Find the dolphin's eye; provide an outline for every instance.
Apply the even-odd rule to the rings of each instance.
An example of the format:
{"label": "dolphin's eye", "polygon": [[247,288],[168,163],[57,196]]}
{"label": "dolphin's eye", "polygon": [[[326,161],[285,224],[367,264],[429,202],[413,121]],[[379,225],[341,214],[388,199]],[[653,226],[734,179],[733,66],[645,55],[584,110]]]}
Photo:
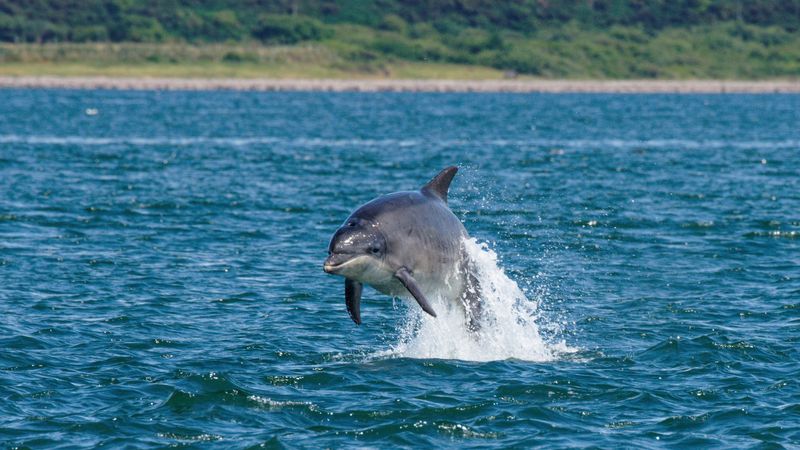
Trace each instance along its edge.
{"label": "dolphin's eye", "polygon": [[370,247],[370,252],[375,255],[380,254],[381,250],[379,246],[375,245],[374,245]]}
{"label": "dolphin's eye", "polygon": [[350,220],[352,221],[348,221],[347,224],[348,227],[352,227],[356,226],[356,221],[354,220]]}

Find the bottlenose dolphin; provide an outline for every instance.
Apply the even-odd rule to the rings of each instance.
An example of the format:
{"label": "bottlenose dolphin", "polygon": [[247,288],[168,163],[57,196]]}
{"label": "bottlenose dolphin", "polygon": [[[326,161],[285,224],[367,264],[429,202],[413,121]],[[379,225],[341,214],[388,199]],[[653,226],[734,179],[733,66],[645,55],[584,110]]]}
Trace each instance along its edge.
{"label": "bottlenose dolphin", "polygon": [[436,313],[428,299],[437,294],[449,301],[459,301],[464,305],[470,330],[477,330],[480,310],[480,289],[471,263],[464,248],[464,240],[469,236],[461,222],[447,206],[448,189],[458,167],[446,167],[418,191],[403,191],[381,196],[365,204],[352,213],[332,237],[328,249],[328,256],[324,263],[324,272],[345,277],[345,299],[348,312],[355,323],[361,325],[360,303],[363,284],[370,285],[380,292],[395,297],[414,298],[424,311],[436,318]]}

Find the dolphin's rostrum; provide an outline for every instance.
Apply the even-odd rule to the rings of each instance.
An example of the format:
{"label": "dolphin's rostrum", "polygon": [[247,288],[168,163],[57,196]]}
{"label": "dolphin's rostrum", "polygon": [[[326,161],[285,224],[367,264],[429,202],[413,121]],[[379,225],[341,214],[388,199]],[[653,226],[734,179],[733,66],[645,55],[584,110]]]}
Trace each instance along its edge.
{"label": "dolphin's rostrum", "polygon": [[447,167],[418,191],[404,191],[381,196],[358,208],[333,235],[328,248],[329,255],[324,264],[324,271],[345,277],[345,298],[348,311],[355,324],[361,324],[360,304],[363,282],[388,295],[414,298],[424,311],[435,318],[436,314],[428,299],[437,294],[448,300],[460,300],[465,307],[470,329],[477,330],[480,307],[478,282],[473,273],[473,266],[465,252],[464,241],[468,235],[463,225],[447,206],[447,195],[450,184],[457,171],[457,167]]}

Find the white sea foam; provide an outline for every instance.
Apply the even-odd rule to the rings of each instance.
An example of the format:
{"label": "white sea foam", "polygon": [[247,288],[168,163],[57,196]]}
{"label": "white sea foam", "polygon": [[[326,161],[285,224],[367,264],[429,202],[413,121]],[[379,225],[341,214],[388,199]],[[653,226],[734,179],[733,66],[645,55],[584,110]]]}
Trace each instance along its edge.
{"label": "white sea foam", "polygon": [[542,337],[537,321],[543,320],[539,313],[539,299],[529,299],[515,282],[508,277],[498,264],[496,253],[485,244],[480,244],[474,238],[464,241],[468,253],[475,263],[478,279],[481,285],[483,306],[480,332],[471,333],[467,330],[464,309],[461,305],[432,298],[438,317],[434,318],[420,312],[419,308],[408,308],[409,315],[401,328],[399,342],[379,356],[388,356],[418,358],[453,359],[472,361],[487,361],[513,359],[532,361],[547,361],[555,359],[562,354],[576,351],[562,342],[548,342]]}

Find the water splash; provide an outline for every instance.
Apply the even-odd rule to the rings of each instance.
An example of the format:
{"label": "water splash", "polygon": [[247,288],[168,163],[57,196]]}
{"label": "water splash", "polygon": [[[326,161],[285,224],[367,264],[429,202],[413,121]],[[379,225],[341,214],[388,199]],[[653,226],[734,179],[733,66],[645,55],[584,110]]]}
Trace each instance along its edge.
{"label": "water splash", "polygon": [[383,352],[383,356],[419,358],[451,359],[471,361],[488,361],[514,359],[542,362],[556,359],[559,355],[576,351],[562,341],[554,342],[546,340],[542,337],[537,321],[542,320],[538,311],[538,299],[529,299],[515,282],[509,278],[498,264],[497,254],[484,243],[478,243],[476,239],[467,239],[464,243],[468,254],[474,262],[482,291],[483,314],[480,331],[473,333],[468,332],[463,305],[438,298],[432,300],[439,317],[435,318],[420,313],[419,308],[409,308],[409,316],[401,327],[400,342],[388,351]]}

